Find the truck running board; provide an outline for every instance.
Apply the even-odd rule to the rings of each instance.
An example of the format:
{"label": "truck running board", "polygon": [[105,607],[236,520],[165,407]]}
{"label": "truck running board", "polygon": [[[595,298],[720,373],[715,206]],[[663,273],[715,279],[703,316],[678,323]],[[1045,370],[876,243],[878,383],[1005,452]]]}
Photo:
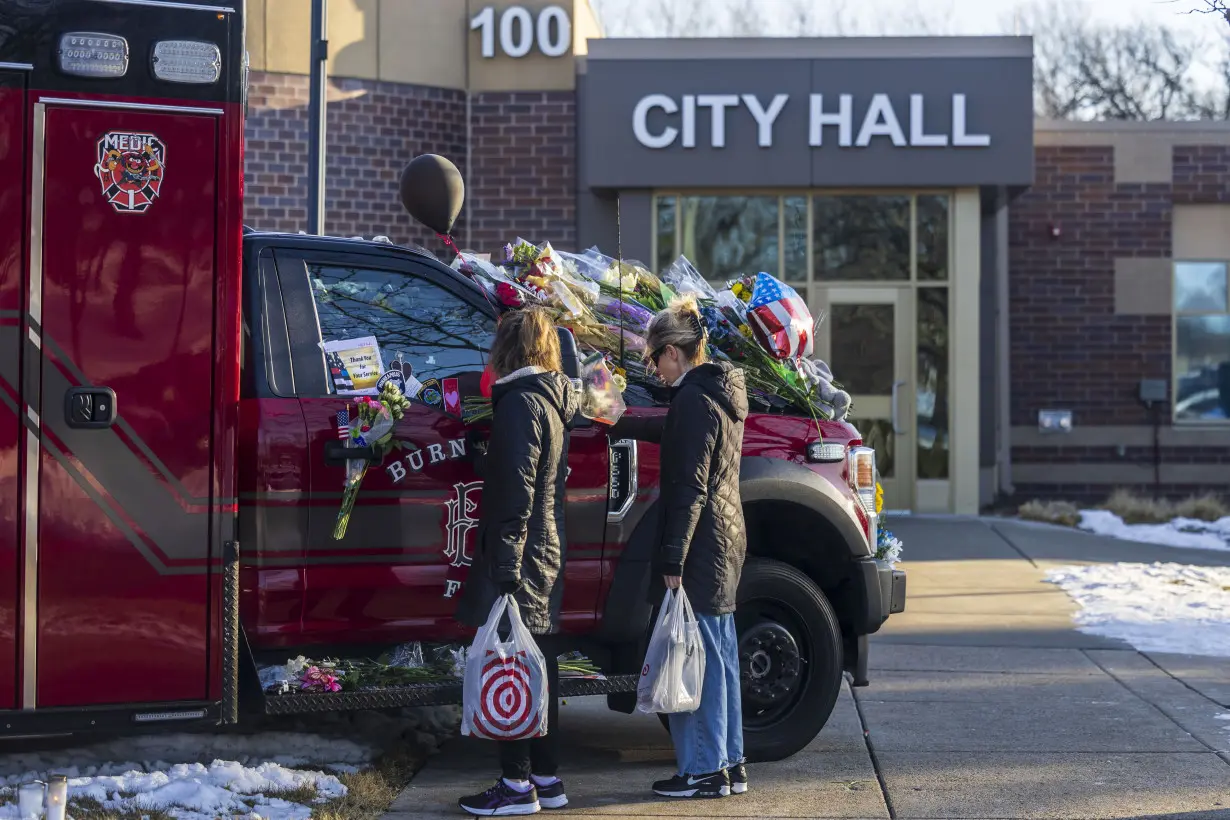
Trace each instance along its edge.
{"label": "truck running board", "polygon": [[[265,713],[272,715],[282,715],[321,712],[371,710],[440,705],[460,704],[462,700],[462,686],[460,682],[448,682],[411,685],[353,692],[265,695]],[[560,677],[560,698],[600,695],[636,691],[639,675],[619,675],[601,679]]]}

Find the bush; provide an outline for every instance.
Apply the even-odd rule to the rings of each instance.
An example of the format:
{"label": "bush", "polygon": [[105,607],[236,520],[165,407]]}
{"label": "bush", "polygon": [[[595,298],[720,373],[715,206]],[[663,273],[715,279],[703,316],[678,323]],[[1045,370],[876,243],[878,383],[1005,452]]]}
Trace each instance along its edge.
{"label": "bush", "polygon": [[1190,497],[1175,506],[1174,511],[1177,516],[1211,522],[1216,521],[1228,515],[1227,506],[1216,496],[1208,494],[1198,497]]}
{"label": "bush", "polygon": [[1175,517],[1176,513],[1172,504],[1164,499],[1155,499],[1138,496],[1126,489],[1117,489],[1100,508],[1110,511],[1129,524],[1150,524],[1167,523]]}
{"label": "bush", "polygon": [[1077,526],[1080,522],[1080,514],[1076,505],[1066,501],[1044,501],[1034,500],[1025,503],[1018,508],[1018,516],[1024,519],[1072,527]]}

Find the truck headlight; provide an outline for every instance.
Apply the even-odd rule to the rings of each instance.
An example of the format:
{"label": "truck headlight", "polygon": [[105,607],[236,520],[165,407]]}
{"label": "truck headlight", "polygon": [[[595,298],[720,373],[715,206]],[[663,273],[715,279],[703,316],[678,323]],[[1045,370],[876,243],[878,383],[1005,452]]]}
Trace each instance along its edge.
{"label": "truck headlight", "polygon": [[877,475],[874,448],[860,447],[850,448],[848,459],[848,471],[851,488],[855,491],[864,509],[870,518],[876,515],[876,491]]}

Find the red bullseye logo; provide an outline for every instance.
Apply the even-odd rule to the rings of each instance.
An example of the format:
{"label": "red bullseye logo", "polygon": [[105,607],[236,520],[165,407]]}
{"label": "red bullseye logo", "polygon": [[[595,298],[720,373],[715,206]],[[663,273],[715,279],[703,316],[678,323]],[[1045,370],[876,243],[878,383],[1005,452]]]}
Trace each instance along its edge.
{"label": "red bullseye logo", "polygon": [[540,704],[536,695],[537,681],[525,662],[525,652],[520,652],[511,657],[501,657],[493,651],[488,651],[480,682],[480,704],[473,717],[474,733],[494,740],[514,740],[538,736],[540,732]]}

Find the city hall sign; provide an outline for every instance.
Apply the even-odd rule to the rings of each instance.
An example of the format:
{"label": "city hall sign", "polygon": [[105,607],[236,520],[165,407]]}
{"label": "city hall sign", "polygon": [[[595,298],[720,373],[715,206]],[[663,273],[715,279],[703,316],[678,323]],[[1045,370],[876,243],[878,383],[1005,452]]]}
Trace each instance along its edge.
{"label": "city hall sign", "polygon": [[[813,148],[835,145],[844,148],[864,148],[883,142],[899,148],[990,148],[991,135],[972,130],[966,93],[954,93],[937,99],[937,95],[910,94],[908,107],[897,107],[887,93],[875,93],[859,99],[851,94],[809,94],[807,101],[808,145]],[[773,148],[778,118],[789,105],[796,104],[787,93],[770,97],[753,94],[687,94],[676,97],[656,92],[639,98],[632,113],[632,129],[638,144],[652,150],[672,147],[695,148],[698,144],[698,112],[706,111],[709,128],[699,136],[702,144],[714,149],[726,148],[727,123],[744,116],[754,123],[759,148]],[[937,115],[936,109],[950,113],[950,117]]]}

